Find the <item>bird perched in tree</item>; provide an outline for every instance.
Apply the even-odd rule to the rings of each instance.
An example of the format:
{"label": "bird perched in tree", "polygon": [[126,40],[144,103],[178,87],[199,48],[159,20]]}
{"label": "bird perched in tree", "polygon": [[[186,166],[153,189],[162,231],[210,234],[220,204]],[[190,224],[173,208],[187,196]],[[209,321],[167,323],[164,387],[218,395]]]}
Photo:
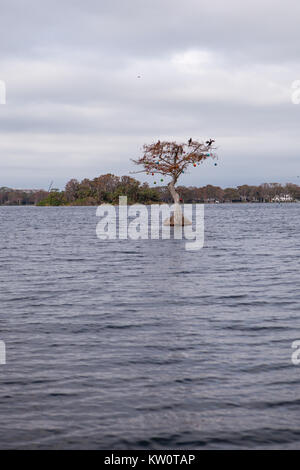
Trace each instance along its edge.
{"label": "bird perched in tree", "polygon": [[160,145],[160,140],[158,140],[157,145]]}
{"label": "bird perched in tree", "polygon": [[188,142],[188,143],[190,146],[192,142],[192,138],[190,138]]}
{"label": "bird perched in tree", "polygon": [[214,144],[215,140],[209,139],[211,140],[206,141],[206,144],[210,146],[212,145],[213,142]]}

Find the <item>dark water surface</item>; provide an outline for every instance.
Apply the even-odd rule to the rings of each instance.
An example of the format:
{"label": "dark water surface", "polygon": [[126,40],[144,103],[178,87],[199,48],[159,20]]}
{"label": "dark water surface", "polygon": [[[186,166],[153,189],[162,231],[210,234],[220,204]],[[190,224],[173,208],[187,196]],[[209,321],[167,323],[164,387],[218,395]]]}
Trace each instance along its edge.
{"label": "dark water surface", "polygon": [[99,241],[96,236],[96,208],[64,207],[0,207],[0,265],[1,302],[0,337],[7,345],[7,364],[0,366],[0,448],[165,449],[300,448],[300,367],[291,363],[292,341],[300,339],[299,204],[247,205],[206,205],[205,247],[197,252],[186,251],[182,240]]}

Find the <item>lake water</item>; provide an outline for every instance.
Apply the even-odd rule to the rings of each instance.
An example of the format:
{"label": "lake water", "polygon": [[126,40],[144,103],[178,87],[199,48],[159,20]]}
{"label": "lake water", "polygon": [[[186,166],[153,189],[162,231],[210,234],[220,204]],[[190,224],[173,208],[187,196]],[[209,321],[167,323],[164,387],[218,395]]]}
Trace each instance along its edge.
{"label": "lake water", "polygon": [[300,448],[300,367],[292,364],[292,342],[300,339],[299,204],[233,204],[205,206],[205,244],[202,250],[194,252],[184,250],[184,240],[98,240],[95,231],[98,220],[95,207],[0,207],[0,264],[1,302],[0,339],[6,342],[7,364],[0,366],[0,407],[1,423],[0,448],[40,449],[161,449]]}

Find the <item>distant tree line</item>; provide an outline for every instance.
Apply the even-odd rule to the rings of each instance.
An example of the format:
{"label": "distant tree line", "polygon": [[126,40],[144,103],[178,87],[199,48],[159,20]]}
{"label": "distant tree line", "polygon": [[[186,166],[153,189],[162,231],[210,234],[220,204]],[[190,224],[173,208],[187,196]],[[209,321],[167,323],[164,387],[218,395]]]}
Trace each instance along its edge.
{"label": "distant tree line", "polygon": [[[172,203],[172,198],[166,186],[152,188],[146,183],[141,183],[134,178],[127,176],[118,177],[112,174],[106,174],[93,179],[85,179],[80,182],[72,178],[66,185],[64,190],[53,189],[49,192],[42,190],[17,190],[4,187],[0,188],[0,205],[49,205],[53,206],[66,205],[84,205],[91,206],[105,203],[118,204],[119,196],[126,195],[129,204],[138,203],[148,204],[153,203]],[[300,201],[300,186],[290,183],[283,185],[276,183],[265,183],[258,186],[242,185],[235,188],[226,188],[210,185],[199,187],[192,186],[188,187],[182,186],[177,187],[182,203],[221,203],[248,202],[255,203]]]}
{"label": "distant tree line", "polygon": [[46,198],[49,194],[49,192],[42,190],[30,190],[14,189],[6,187],[0,187],[0,205],[37,205]]}

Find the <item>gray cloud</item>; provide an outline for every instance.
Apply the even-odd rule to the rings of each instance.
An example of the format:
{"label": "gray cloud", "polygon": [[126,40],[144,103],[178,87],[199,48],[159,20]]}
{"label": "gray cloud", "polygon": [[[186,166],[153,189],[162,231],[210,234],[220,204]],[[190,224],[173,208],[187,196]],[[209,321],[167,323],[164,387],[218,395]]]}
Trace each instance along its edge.
{"label": "gray cloud", "polygon": [[197,138],[216,137],[220,162],[216,168],[209,162],[182,179],[183,184],[210,184],[230,185],[268,181],[294,181],[299,172],[298,157],[300,150],[298,135],[300,107],[291,103],[291,83],[300,77],[298,21],[300,5],[297,1],[246,1],[156,1],[121,0],[99,1],[12,1],[1,6],[1,27],[0,78],[7,84],[7,104],[0,106],[0,185],[46,187],[50,178],[61,188],[70,177],[93,177],[103,172],[128,173],[133,170],[130,159],[138,154],[143,143],[159,138],[182,140],[192,137]]}

